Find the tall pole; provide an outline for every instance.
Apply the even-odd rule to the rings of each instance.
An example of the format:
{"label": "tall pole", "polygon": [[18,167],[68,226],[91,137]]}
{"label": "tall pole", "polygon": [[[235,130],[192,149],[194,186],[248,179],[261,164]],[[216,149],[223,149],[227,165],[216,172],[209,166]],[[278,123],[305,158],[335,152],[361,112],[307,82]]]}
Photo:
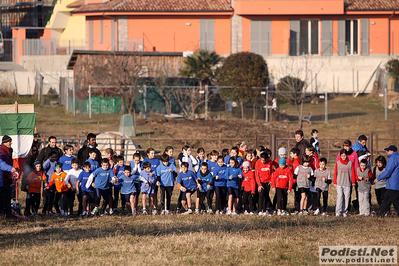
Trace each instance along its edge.
{"label": "tall pole", "polygon": [[384,99],[385,113],[385,121],[387,121],[387,89],[385,86],[384,93]]}
{"label": "tall pole", "polygon": [[89,85],[89,91],[88,89],[89,99],[89,117],[91,120],[92,116],[91,103],[91,85]]}
{"label": "tall pole", "polygon": [[268,85],[266,88],[266,95],[265,93],[266,97],[266,103],[265,118],[265,122],[268,123],[269,121],[269,117],[268,110],[269,112],[268,97]]}
{"label": "tall pole", "polygon": [[325,124],[328,124],[328,93],[329,92],[325,91]]}
{"label": "tall pole", "polygon": [[143,86],[144,94],[144,119],[146,119],[147,109],[147,86],[145,85]]}
{"label": "tall pole", "polygon": [[208,93],[209,93],[208,89],[208,85],[205,85],[205,120],[209,119],[208,118]]}
{"label": "tall pole", "polygon": [[75,93],[75,84],[73,84],[73,93],[72,91],[73,95],[73,114],[75,117],[76,113],[76,104],[75,99],[76,101],[75,96],[76,98]]}

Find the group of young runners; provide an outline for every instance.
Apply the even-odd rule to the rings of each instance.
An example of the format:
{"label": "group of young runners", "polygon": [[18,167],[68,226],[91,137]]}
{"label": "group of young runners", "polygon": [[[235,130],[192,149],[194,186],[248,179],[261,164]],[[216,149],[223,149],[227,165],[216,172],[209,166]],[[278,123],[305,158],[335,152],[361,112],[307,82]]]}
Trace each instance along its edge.
{"label": "group of young runners", "polygon": [[[42,214],[51,215],[55,207],[55,215],[69,216],[76,214],[83,217],[88,216],[120,213],[129,215],[146,214],[169,214],[173,212],[187,214],[223,214],[235,216],[240,214],[269,216],[274,214],[279,215],[328,215],[328,192],[331,183],[337,188],[337,199],[335,209],[335,216],[348,216],[351,200],[352,189],[356,190],[358,204],[353,204],[359,211],[359,215],[367,216],[373,213],[371,207],[371,189],[374,184],[378,204],[382,205],[385,183],[377,178],[385,170],[386,162],[385,156],[378,156],[372,169],[365,144],[359,147],[360,153],[353,150],[350,140],[346,140],[337,157],[334,170],[327,168],[327,159],[323,157],[319,158],[320,152],[317,130],[313,130],[310,143],[303,139],[303,132],[299,129],[295,134],[297,145],[288,151],[283,147],[279,148],[277,158],[271,159],[272,152],[263,145],[250,150],[245,142],[240,142],[230,149],[225,149],[221,151],[213,150],[208,153],[202,148],[197,149],[195,156],[188,145],[182,147],[181,152],[175,161],[173,147],[167,146],[158,157],[153,148],[148,148],[144,157],[140,152],[134,153],[132,161],[126,162],[123,156],[114,154],[113,150],[109,148],[104,151],[104,158],[99,158],[102,154],[96,149],[94,133],[88,136],[88,144],[79,151],[77,158],[73,157],[74,147],[68,144],[64,148],[64,155],[60,156],[54,144],[47,152],[43,161],[36,160],[30,173],[25,175],[23,188],[27,193],[25,215],[38,215],[41,197],[43,198]],[[178,187],[176,207],[172,208],[172,194]],[[293,209],[287,210],[288,195],[293,195]],[[75,213],[75,198],[78,199],[78,209]],[[158,204],[158,194],[160,194],[160,208]],[[94,137],[94,143],[89,143]]]}

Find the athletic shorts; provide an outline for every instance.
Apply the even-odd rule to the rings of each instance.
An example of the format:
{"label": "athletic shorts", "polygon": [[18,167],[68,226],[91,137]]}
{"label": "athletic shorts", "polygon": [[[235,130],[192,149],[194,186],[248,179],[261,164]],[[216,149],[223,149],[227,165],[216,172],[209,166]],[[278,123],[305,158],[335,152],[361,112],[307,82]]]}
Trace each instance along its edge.
{"label": "athletic shorts", "polygon": [[130,196],[135,196],[135,194],[137,193],[133,192],[129,194],[122,194],[122,195],[124,198],[125,202],[130,202]]}
{"label": "athletic shorts", "polygon": [[239,190],[236,188],[231,187],[227,187],[228,193],[228,195],[233,195],[233,197],[238,198],[239,198]]}
{"label": "athletic shorts", "polygon": [[307,195],[309,195],[310,189],[308,188],[301,187],[297,189],[299,190],[298,191],[300,194],[305,193]]}
{"label": "athletic shorts", "polygon": [[188,190],[185,192],[182,191],[181,194],[182,192],[182,200],[185,201],[187,200],[186,193],[190,193],[190,195],[193,195],[194,194],[196,190],[195,189],[192,189]]}

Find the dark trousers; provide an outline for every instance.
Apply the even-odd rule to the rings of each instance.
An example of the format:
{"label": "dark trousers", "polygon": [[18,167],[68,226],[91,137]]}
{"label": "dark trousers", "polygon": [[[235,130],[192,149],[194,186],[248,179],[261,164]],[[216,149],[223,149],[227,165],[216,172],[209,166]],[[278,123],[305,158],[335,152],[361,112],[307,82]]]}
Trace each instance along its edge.
{"label": "dark trousers", "polygon": [[242,200],[244,206],[244,210],[246,211],[253,212],[253,203],[251,191],[245,191],[244,189],[243,193]]}
{"label": "dark trousers", "polygon": [[[68,208],[71,215],[73,215],[73,209],[75,197],[75,193],[76,194],[74,190],[69,190],[66,192],[66,196],[68,204]],[[64,211],[67,211],[67,209],[64,209]]]}
{"label": "dark trousers", "polygon": [[397,190],[385,189],[384,197],[382,203],[379,213],[380,216],[383,216],[389,211],[392,203],[396,212],[399,213],[399,191]]}
{"label": "dark trousers", "polygon": [[42,213],[44,214],[48,211],[52,211],[53,206],[54,202],[55,192],[55,185],[52,186],[52,187],[46,190],[43,190],[43,195],[42,193],[43,199],[43,206]]}
{"label": "dark trousers", "polygon": [[276,188],[277,202],[277,209],[280,210],[286,210],[287,202],[287,195],[288,197],[287,189],[280,188]]}
{"label": "dark trousers", "polygon": [[309,192],[308,200],[307,205],[307,209],[309,209],[313,211],[315,211],[316,210],[318,205],[317,202],[317,192]]}
{"label": "dark trousers", "polygon": [[269,195],[270,188],[270,184],[266,183],[261,183],[261,185],[263,188],[259,194],[259,204],[258,211],[262,211],[263,212],[267,210],[270,210],[271,206],[271,201]]}
{"label": "dark trousers", "polygon": [[358,188],[358,184],[356,181],[355,185],[354,189],[355,189],[356,200],[353,200],[353,203],[352,201],[352,197],[351,197],[353,189],[353,186],[350,187],[350,192],[349,203],[348,210],[350,210],[351,206],[352,203],[352,206],[356,211],[359,211],[359,205]]}
{"label": "dark trousers", "polygon": [[101,208],[103,212],[104,211],[108,203],[109,199],[109,190],[107,189],[103,190],[103,189],[96,188],[96,193],[95,206],[98,208],[101,200],[101,196],[103,199],[103,204]]}
{"label": "dark trousers", "polygon": [[39,193],[27,193],[26,202],[25,215],[30,215],[31,213],[32,212],[36,214],[37,214],[39,208],[40,202],[40,198],[41,194]]}
{"label": "dark trousers", "polygon": [[294,192],[294,207],[295,211],[299,211],[300,205],[301,195],[298,190],[297,183],[293,183],[293,185],[292,189]]}
{"label": "dark trousers", "polygon": [[321,211],[325,212],[327,211],[328,199],[328,189],[327,191],[323,191],[319,188],[316,188],[317,192],[317,208],[320,209],[321,209],[321,202],[320,200],[322,195],[323,197],[323,210]]}
{"label": "dark trousers", "polygon": [[171,186],[160,186],[161,194],[161,206],[162,210],[165,210],[165,195],[166,197],[166,210],[170,210],[171,200],[173,189],[175,187]]}
{"label": "dark trousers", "polygon": [[218,210],[221,212],[222,212],[225,206],[226,202],[226,198],[227,192],[226,194],[227,188],[225,187],[221,187],[215,186],[216,197],[216,201],[215,206],[216,204],[216,210]]}
{"label": "dark trousers", "polygon": [[[113,192],[114,196],[113,201],[113,205],[112,207],[113,209],[118,208],[118,202],[119,200],[121,187],[114,187],[114,191]],[[121,199],[123,198],[122,196]]]}
{"label": "dark trousers", "polygon": [[198,189],[197,191],[197,198],[199,198],[199,210],[206,210],[205,204],[204,202],[207,192],[200,192]]}
{"label": "dark trousers", "polygon": [[206,193],[206,197],[208,206],[208,209],[212,209],[212,203],[214,191],[212,188],[212,190],[208,190]]}
{"label": "dark trousers", "polygon": [[82,214],[83,210],[83,206],[82,203],[83,201],[82,196],[82,192],[83,191],[79,190],[79,194],[77,194],[78,204],[78,213],[79,215]]}
{"label": "dark trousers", "polygon": [[66,192],[56,192],[55,195],[54,202],[54,206],[55,208],[57,213],[61,213],[59,207],[59,202],[61,199],[62,205],[62,209],[63,211],[67,211],[68,207],[68,202]]}
{"label": "dark trousers", "polygon": [[11,213],[11,190],[10,183],[6,182],[5,182],[1,188],[0,186],[0,212],[4,213],[2,214],[10,215]]}
{"label": "dark trousers", "polygon": [[383,188],[379,188],[381,189],[375,189],[375,192],[379,208],[381,208],[382,202],[384,197],[385,191],[387,189]]}

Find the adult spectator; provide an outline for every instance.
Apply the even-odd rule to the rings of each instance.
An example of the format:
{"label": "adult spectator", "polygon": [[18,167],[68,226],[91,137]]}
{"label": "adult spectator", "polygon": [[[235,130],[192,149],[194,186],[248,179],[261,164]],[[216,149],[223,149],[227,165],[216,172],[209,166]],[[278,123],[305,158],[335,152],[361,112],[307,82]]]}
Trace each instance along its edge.
{"label": "adult spectator", "polygon": [[11,173],[13,173],[17,170],[13,166],[12,153],[13,151],[11,147],[12,143],[12,139],[8,135],[4,135],[2,139],[2,143],[0,149],[0,211],[8,217],[12,217],[11,214],[11,192],[12,178]]}
{"label": "adult spectator", "polygon": [[101,152],[97,149],[96,136],[94,133],[89,133],[87,136],[87,140],[85,144],[83,146],[78,152],[78,156],[77,157],[79,161],[80,165],[84,165],[83,164],[89,157],[89,151],[90,149],[94,149],[96,153],[96,160],[101,166],[101,158],[102,160]]}
{"label": "adult spectator", "polygon": [[304,138],[304,134],[302,130],[297,130],[295,133],[295,137],[296,143],[295,148],[299,149],[300,153],[299,152],[298,156],[302,163],[303,157],[305,154],[305,150],[307,146],[310,146],[310,143],[305,139]]}
{"label": "adult spectator", "polygon": [[35,142],[32,146],[28,156],[23,166],[22,172],[23,170],[23,175],[21,185],[21,190],[23,191],[27,191],[26,187],[27,183],[26,184],[26,179],[33,170],[34,168],[34,163],[37,159],[38,155],[38,149],[36,145],[36,143]]}
{"label": "adult spectator", "polygon": [[393,204],[395,209],[396,213],[399,213],[399,155],[397,151],[397,146],[391,145],[383,150],[387,151],[388,161],[385,170],[380,174],[377,180],[380,181],[384,179],[386,180],[386,187],[384,196],[381,207],[379,211],[379,216],[384,216],[390,209],[391,204]]}
{"label": "adult spectator", "polygon": [[359,158],[359,154],[371,154],[366,146],[367,138],[365,135],[360,135],[357,142],[353,144],[352,148],[357,154]]}
{"label": "adult spectator", "polygon": [[57,140],[58,139],[54,136],[50,136],[48,139],[48,145],[40,151],[39,155],[37,159],[39,161],[40,161],[42,165],[49,157],[49,154],[53,152],[55,152],[57,155],[57,162],[59,158],[63,156],[63,153],[61,149],[56,146]]}

